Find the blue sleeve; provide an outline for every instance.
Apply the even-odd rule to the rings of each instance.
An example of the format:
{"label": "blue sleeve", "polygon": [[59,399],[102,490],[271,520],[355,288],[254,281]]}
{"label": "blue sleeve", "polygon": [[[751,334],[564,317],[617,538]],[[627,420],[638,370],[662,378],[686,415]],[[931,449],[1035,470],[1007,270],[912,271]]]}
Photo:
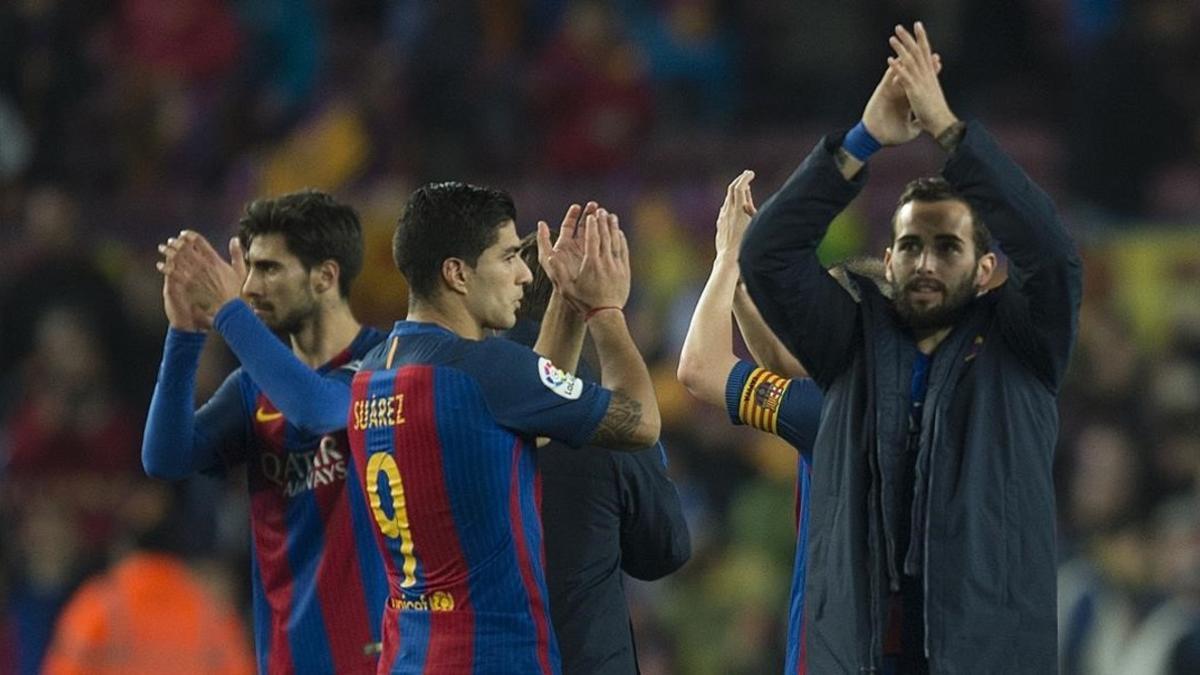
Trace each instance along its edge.
{"label": "blue sleeve", "polygon": [[726,387],[726,408],[732,422],[736,425],[744,424],[779,436],[794,446],[808,461],[812,460],[812,449],[819,424],[823,397],[817,384],[811,378],[789,379],[744,361],[739,361],[730,372]]}
{"label": "blue sleeve", "polygon": [[813,459],[813,449],[820,421],[823,402],[823,395],[816,382],[808,378],[792,380],[781,401],[777,429],[778,435],[798,449],[805,460],[811,463]]}
{"label": "blue sleeve", "polygon": [[611,391],[562,370],[528,348],[502,338],[492,338],[477,344],[464,364],[481,387],[490,412],[499,424],[526,435],[549,437],[575,447],[583,446],[594,432],[606,413],[611,396]]}
{"label": "blue sleeve", "polygon": [[740,425],[744,424],[740,413],[741,401],[746,382],[752,373],[756,370],[756,366],[740,359],[734,366],[727,379],[726,390],[726,411],[734,425]]}
{"label": "blue sleeve", "polygon": [[239,299],[225,304],[215,315],[214,324],[251,378],[289,422],[311,433],[322,434],[345,428],[350,402],[350,385],[344,369],[338,369],[328,376],[324,376],[300,361],[254,314],[246,303]]}
{"label": "blue sleeve", "polygon": [[166,479],[180,479],[200,471],[210,470],[220,466],[224,448],[234,444],[245,425],[245,415],[238,388],[236,373],[228,377],[214,396],[198,413],[194,413],[195,377],[205,339],[205,334],[168,329],[162,362],[149,409],[142,445],[142,461],[145,472],[150,476]]}
{"label": "blue sleeve", "polygon": [[634,577],[646,581],[653,581],[676,571],[691,557],[690,535],[677,490],[667,474],[665,450],[661,443],[654,447],[633,453],[612,453],[612,459],[616,463],[621,494],[621,549],[623,570]]}
{"label": "blue sleeve", "polygon": [[210,444],[221,461],[209,461],[196,469],[208,472],[235,465],[246,461],[246,453],[250,448],[250,413],[244,402],[242,374],[240,368],[231,373],[208,401],[195,412],[194,443],[203,443],[207,448]]}

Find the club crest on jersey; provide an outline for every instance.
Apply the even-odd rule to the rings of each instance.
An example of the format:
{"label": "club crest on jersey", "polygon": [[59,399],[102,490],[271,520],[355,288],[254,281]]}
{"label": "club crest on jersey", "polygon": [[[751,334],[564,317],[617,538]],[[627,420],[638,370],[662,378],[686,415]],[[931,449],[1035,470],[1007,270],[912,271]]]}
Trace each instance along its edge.
{"label": "club crest on jersey", "polygon": [[454,610],[455,603],[452,593],[438,590],[428,595],[423,594],[417,597],[392,597],[388,599],[389,605],[394,609],[405,611],[422,611],[445,612]]}
{"label": "club crest on jersey", "polygon": [[765,381],[758,384],[754,391],[754,402],[755,406],[768,411],[774,412],[778,410],[785,389],[776,382]]}
{"label": "club crest on jersey", "polygon": [[574,375],[559,368],[547,359],[543,357],[538,359],[538,370],[541,381],[549,390],[562,397],[569,400],[577,400],[583,392],[583,382]]}

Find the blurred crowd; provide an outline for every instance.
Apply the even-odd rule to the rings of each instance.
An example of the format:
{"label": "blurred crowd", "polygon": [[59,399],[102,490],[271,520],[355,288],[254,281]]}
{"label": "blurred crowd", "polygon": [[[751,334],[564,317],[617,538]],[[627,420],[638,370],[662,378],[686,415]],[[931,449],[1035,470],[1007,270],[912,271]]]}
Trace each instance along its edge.
{"label": "blurred crowd", "polygon": [[[187,227],[223,241],[248,199],[310,186],[330,191],[359,208],[367,235],[367,263],[352,300],[359,317],[382,328],[404,315],[406,288],[391,262],[390,233],[409,190],[430,180],[460,179],[500,186],[516,196],[521,233],[541,218],[555,223],[569,202],[597,198],[623,216],[635,262],[632,326],[657,382],[671,469],[687,508],[695,549],[691,563],[665,582],[630,585],[641,667],[645,673],[763,673],[780,665],[794,534],[795,451],[696,404],[674,380],[678,351],[712,256],[711,234],[725,186],[743,167],[756,170],[759,202],[775,189],[821,134],[853,125],[883,68],[890,26],[922,17],[942,58],[948,101],[960,116],[979,117],[1055,199],[1085,253],[1086,279],[1080,338],[1061,402],[1062,430],[1056,470],[1061,541],[1060,642],[1065,673],[1131,673],[1130,659],[1166,649],[1165,664],[1200,658],[1200,88],[1193,86],[1200,57],[1200,5],[1174,0],[787,0],[337,0],[9,0],[0,11],[0,673],[37,673],[64,606],[86,579],[150,548],[183,561],[215,605],[248,611],[248,538],[246,493],[237,476],[196,478],[164,491],[141,476],[140,435],[165,330],[154,244]],[[930,142],[879,154],[868,190],[833,227],[823,252],[828,259],[883,251],[893,201],[906,179],[939,169],[939,152]],[[201,365],[197,397],[206,399],[236,363],[214,338]]]}

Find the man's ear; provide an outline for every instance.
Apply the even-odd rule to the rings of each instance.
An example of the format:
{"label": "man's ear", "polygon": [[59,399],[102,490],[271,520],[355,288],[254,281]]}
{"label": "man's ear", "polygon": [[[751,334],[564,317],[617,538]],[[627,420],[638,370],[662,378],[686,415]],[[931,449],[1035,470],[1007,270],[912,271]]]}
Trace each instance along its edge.
{"label": "man's ear", "polygon": [[330,259],[322,262],[313,268],[311,276],[314,290],[319,293],[325,293],[331,290],[337,291],[340,277],[340,265],[335,261]]}
{"label": "man's ear", "polygon": [[468,291],[469,280],[473,271],[471,267],[465,263],[462,259],[450,257],[443,260],[441,272],[443,281],[448,288],[454,292],[462,295],[466,295]]}
{"label": "man's ear", "polygon": [[890,263],[892,256],[892,251],[891,247],[886,247],[883,260],[885,280],[890,283],[894,283],[892,271]]}
{"label": "man's ear", "polygon": [[977,262],[976,289],[980,291],[984,289],[988,288],[998,263],[996,255],[992,252],[988,252],[979,258]]}

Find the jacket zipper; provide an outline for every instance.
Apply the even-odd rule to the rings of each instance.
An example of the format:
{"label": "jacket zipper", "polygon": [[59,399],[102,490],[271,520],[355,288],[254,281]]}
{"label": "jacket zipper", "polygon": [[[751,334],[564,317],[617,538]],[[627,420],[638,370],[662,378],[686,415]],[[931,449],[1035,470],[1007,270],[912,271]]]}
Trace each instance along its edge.
{"label": "jacket zipper", "polygon": [[879,517],[881,500],[879,492],[881,488],[880,471],[878,464],[878,447],[876,443],[870,463],[872,485],[869,492],[869,508],[871,520],[879,524],[876,532],[872,534],[872,527],[868,527],[870,566],[870,630],[871,636],[869,652],[869,666],[860,668],[860,672],[876,672],[875,659],[882,650],[881,639],[879,633],[879,597],[878,538],[883,532],[883,524]]}
{"label": "jacket zipper", "polygon": [[929,579],[930,559],[929,555],[930,529],[933,481],[934,477],[935,455],[937,444],[940,416],[935,408],[932,418],[932,430],[930,441],[929,457],[925,504],[925,530],[923,534],[923,557],[922,564],[923,590],[924,652],[927,662],[930,658],[930,588]]}

